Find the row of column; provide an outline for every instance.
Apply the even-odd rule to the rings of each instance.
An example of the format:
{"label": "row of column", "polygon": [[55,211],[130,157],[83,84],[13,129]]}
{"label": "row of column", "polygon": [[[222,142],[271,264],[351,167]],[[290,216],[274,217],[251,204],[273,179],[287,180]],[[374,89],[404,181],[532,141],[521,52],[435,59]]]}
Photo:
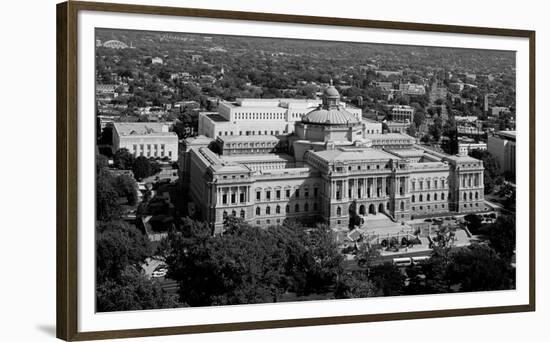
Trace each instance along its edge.
{"label": "row of column", "polygon": [[[349,178],[345,180],[333,180],[331,184],[331,198],[337,199],[340,198],[349,198],[350,191],[351,189],[351,197],[370,198],[380,198],[387,197],[391,191],[391,178],[386,176],[381,177]],[[400,195],[408,192],[408,185],[406,181],[406,177],[396,177],[396,187]]]}
{"label": "row of column", "polygon": [[482,184],[483,180],[483,174],[479,172],[475,172],[477,173],[465,173],[460,175],[460,184],[462,188],[465,188],[478,187]]}
{"label": "row of column", "polygon": [[[221,186],[217,188],[217,199],[216,203],[219,205],[223,205],[223,195],[226,195],[227,200],[225,204],[230,204],[245,203],[250,202],[250,186]],[[240,199],[242,193],[244,193],[244,202],[241,202]],[[235,201],[232,200],[234,194]]]}

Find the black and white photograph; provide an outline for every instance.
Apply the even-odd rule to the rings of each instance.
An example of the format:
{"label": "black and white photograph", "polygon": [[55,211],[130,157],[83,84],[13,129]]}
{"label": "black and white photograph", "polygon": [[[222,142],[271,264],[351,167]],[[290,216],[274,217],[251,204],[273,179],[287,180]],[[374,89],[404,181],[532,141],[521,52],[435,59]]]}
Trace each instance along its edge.
{"label": "black and white photograph", "polygon": [[226,35],[95,28],[95,205],[95,311],[108,312],[350,299],[376,297],[449,295],[470,292],[514,291],[516,287],[516,51]]}

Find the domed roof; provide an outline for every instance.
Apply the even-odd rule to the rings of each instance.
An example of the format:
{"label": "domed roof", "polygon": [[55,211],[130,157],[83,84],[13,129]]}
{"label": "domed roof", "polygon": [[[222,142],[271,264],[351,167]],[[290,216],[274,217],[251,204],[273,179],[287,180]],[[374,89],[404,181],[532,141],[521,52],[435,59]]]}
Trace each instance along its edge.
{"label": "domed roof", "polygon": [[335,125],[354,124],[360,123],[356,116],[342,108],[331,108],[330,109],[322,108],[314,110],[307,114],[302,118],[302,122],[307,123],[331,125]]}
{"label": "domed roof", "polygon": [[328,86],[330,87],[325,88],[324,93],[325,96],[330,97],[340,97],[340,95],[336,88],[332,85]]}

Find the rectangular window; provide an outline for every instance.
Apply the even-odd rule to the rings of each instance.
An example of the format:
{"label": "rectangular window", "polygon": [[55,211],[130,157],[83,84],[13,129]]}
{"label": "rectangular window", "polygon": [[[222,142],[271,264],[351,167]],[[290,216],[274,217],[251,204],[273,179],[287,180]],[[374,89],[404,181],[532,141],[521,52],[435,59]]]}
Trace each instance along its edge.
{"label": "rectangular window", "polygon": [[295,197],[298,198],[300,197],[300,190],[298,189],[296,189],[295,193]]}
{"label": "rectangular window", "polygon": [[262,192],[258,191],[256,193],[256,200],[260,201],[259,200],[261,199],[261,193]]}
{"label": "rectangular window", "polygon": [[227,194],[223,194],[222,197],[222,204],[227,204]]}
{"label": "rectangular window", "polygon": [[270,191],[266,191],[266,199],[269,200],[271,199],[271,192]]}
{"label": "rectangular window", "polygon": [[235,193],[232,193],[231,196],[231,203],[235,203],[236,201],[236,197]]}
{"label": "rectangular window", "polygon": [[286,197],[289,198],[291,197],[291,193],[289,189],[287,189],[286,192]]}
{"label": "rectangular window", "polygon": [[279,199],[281,198],[281,191],[280,190],[276,190],[276,198]]}
{"label": "rectangular window", "polygon": [[305,189],[304,194],[305,198],[309,198],[309,189]]}
{"label": "rectangular window", "polygon": [[245,201],[245,195],[244,193],[240,193],[239,199],[240,203],[244,203]]}

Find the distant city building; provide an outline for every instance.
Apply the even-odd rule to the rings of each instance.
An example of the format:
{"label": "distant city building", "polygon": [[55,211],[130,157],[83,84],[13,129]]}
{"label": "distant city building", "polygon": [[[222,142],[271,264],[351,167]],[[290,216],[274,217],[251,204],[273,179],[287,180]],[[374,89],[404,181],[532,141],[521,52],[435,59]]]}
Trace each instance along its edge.
{"label": "distant city building", "polygon": [[501,172],[510,172],[515,175],[516,157],[516,131],[499,131],[494,134],[489,136],[487,146],[488,151],[498,160],[500,166]]}
{"label": "distant city building", "polygon": [[413,107],[409,106],[401,105],[397,105],[399,106],[394,106],[391,111],[392,119],[391,121],[402,122],[412,122],[414,117],[414,113],[415,109]]}
{"label": "distant city building", "polygon": [[169,125],[161,123],[145,122],[137,122],[133,123],[127,122],[115,122],[113,125],[113,152],[123,148],[127,149],[130,153],[137,157],[142,156],[149,158],[154,157],[162,158],[167,157],[172,161],[178,161],[178,138],[175,132],[169,132]]}
{"label": "distant city building", "polygon": [[[351,215],[358,215],[367,221],[375,215],[382,214],[395,221],[404,221],[436,214],[461,213],[483,211],[483,162],[467,156],[451,156],[430,150],[415,144],[415,139],[405,134],[367,134],[364,122],[340,102],[340,94],[331,86],[324,91],[321,105],[309,107],[300,102],[299,110],[293,112],[278,99],[263,107],[254,100],[242,99],[239,105],[227,105],[217,116],[227,121],[245,125],[251,120],[257,120],[262,132],[274,130],[277,121],[296,126],[285,131],[295,133],[281,138],[264,134],[255,136],[243,134],[228,134],[215,128],[212,135],[191,138],[184,141],[180,157],[180,168],[183,190],[191,198],[190,213],[201,217],[211,224],[217,234],[222,232],[225,218],[229,216],[239,217],[252,224],[265,227],[280,224],[287,218],[305,221],[322,221],[337,229],[347,230]],[[207,122],[209,115],[201,115]],[[247,106],[247,101],[256,106]]]}
{"label": "distant city building", "polygon": [[389,91],[393,89],[393,83],[391,82],[373,82],[373,85],[378,88],[382,90]]}
{"label": "distant city building", "polygon": [[403,93],[401,94],[413,96],[425,95],[426,93],[425,87],[423,85],[408,83],[404,84],[400,84],[399,86],[399,90]]}
{"label": "distant city building", "polygon": [[405,122],[386,121],[386,124],[390,133],[401,133],[406,134],[411,124],[412,123],[406,122]]}
{"label": "distant city building", "polygon": [[160,57],[154,57],[151,59],[151,63],[154,64],[158,64],[162,65],[163,63],[163,59]]}
{"label": "distant city building", "polygon": [[458,144],[458,151],[459,155],[468,155],[471,151],[476,150],[487,150],[487,143],[483,142],[476,142],[475,140],[471,139],[461,139]]}
{"label": "distant city building", "polygon": [[107,48],[116,49],[124,49],[128,48],[128,45],[120,41],[116,40],[111,40],[104,42],[102,46]]}
{"label": "distant city building", "polygon": [[386,76],[384,77],[395,76],[400,76],[404,73],[401,71],[396,71],[380,70],[376,70],[376,74],[379,75]]}
{"label": "distant city building", "polygon": [[509,108],[507,107],[498,106],[495,106],[491,107],[491,115],[497,117],[501,114],[510,114],[511,112]]}

